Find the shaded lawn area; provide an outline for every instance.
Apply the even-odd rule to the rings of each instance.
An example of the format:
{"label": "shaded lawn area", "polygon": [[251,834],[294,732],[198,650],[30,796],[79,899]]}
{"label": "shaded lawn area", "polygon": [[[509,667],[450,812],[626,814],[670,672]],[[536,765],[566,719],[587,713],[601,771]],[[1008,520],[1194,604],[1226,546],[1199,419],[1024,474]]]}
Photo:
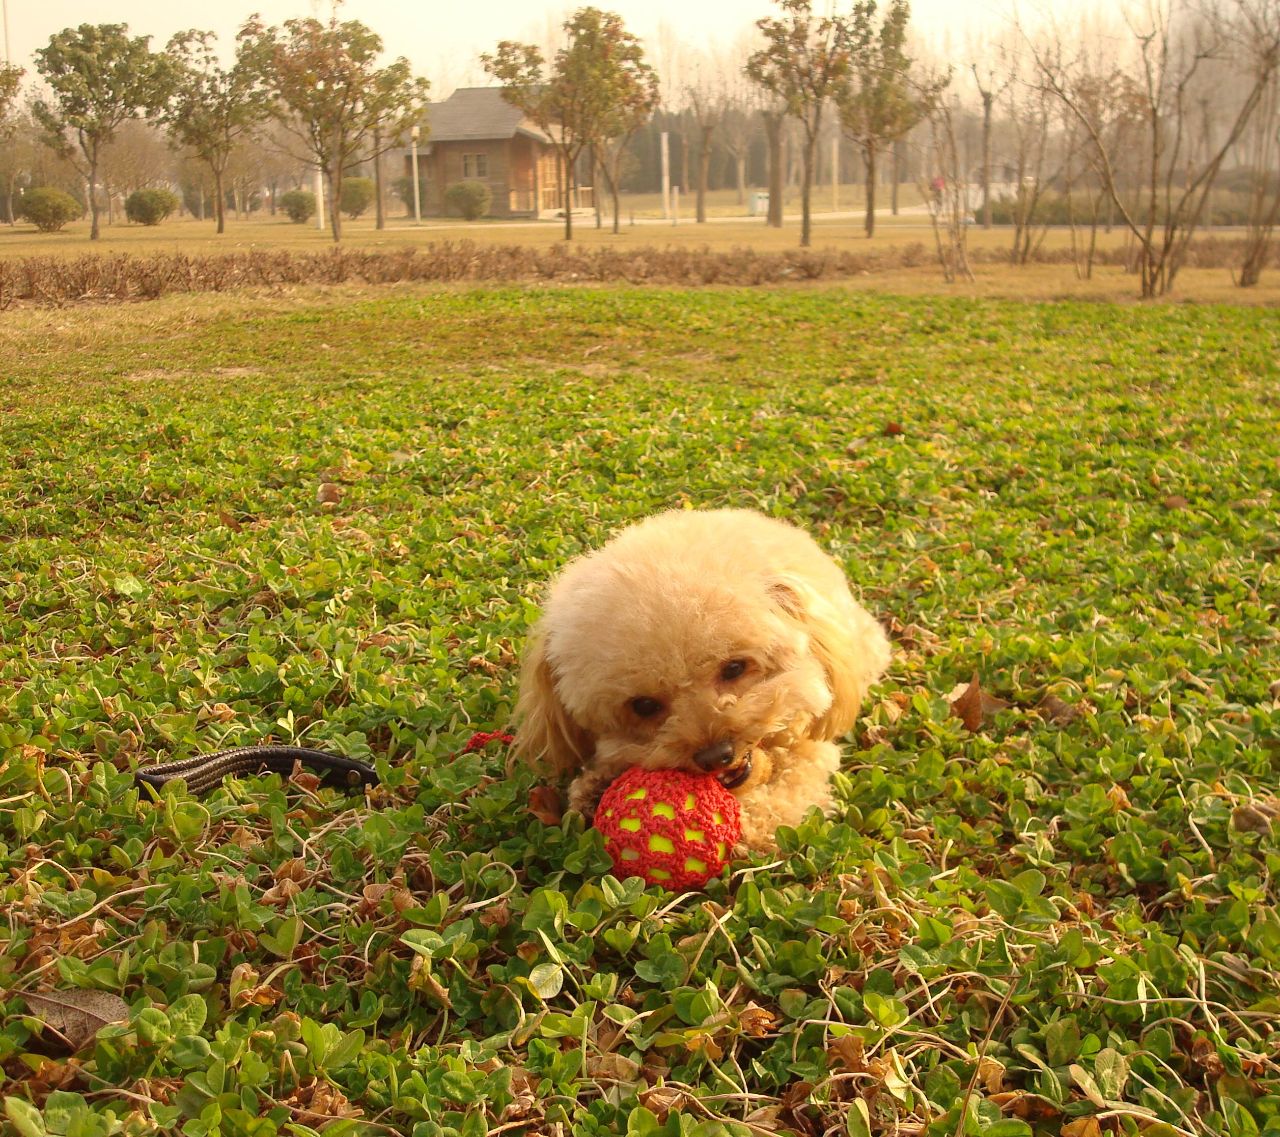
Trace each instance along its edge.
{"label": "shaded lawn area", "polygon": [[[1243,1134],[1280,1132],[1280,917],[1275,913],[1280,716],[1277,317],[1263,310],[898,299],[839,291],[393,290],[372,300],[161,300],[146,308],[34,316],[0,341],[0,907],[0,1086],[14,1133],[341,1134],[626,1133]],[[837,816],[782,833],[780,855],[743,864],[704,894],[676,898],[608,877],[600,840],[574,816],[547,827],[526,811],[532,780],[495,747],[460,756],[471,733],[508,724],[516,659],[548,574],[628,520],[680,505],[756,507],[807,526],[836,557],[895,640],[895,663],[848,744]],[[362,797],[247,779],[207,798],[139,802],[128,772],[137,764],[265,739],[331,747],[379,763],[385,786]],[[87,991],[115,994],[128,1021],[103,1028],[73,1057],[49,1030],[49,995],[84,1011]],[[976,675],[987,701],[965,722],[948,700]]]}

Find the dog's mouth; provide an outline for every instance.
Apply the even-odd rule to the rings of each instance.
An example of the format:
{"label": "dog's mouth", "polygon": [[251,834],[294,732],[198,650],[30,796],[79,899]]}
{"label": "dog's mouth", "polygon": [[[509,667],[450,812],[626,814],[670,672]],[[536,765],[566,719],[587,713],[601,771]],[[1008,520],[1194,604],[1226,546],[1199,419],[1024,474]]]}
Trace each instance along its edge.
{"label": "dog's mouth", "polygon": [[752,770],[752,760],[749,753],[742,762],[719,773],[716,778],[724,787],[731,790],[739,787],[750,777]]}

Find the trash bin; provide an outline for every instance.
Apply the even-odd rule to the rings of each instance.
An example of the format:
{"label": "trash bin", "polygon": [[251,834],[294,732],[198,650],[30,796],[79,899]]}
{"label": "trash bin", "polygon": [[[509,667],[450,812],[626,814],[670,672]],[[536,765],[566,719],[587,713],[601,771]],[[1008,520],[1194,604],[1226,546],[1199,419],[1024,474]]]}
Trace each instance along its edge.
{"label": "trash bin", "polygon": [[769,192],[753,191],[748,196],[748,208],[749,216],[755,217],[767,215],[769,207]]}

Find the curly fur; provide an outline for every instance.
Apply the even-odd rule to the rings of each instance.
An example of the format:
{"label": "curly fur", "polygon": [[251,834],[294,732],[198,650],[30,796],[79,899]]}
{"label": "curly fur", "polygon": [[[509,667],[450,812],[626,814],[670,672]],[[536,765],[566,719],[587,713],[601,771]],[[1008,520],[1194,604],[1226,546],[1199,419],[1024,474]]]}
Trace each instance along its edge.
{"label": "curly fur", "polygon": [[836,740],[851,728],[867,690],[888,665],[890,647],[880,626],[853,598],[841,569],[807,534],[789,524],[747,510],[667,511],[622,531],[599,550],[572,561],[554,580],[522,665],[515,746],[523,757],[573,776],[568,803],[590,816],[606,786],[628,767],[698,769],[709,748],[720,747],[727,765],[721,777],[731,780],[749,772],[733,789],[742,809],[744,843],[755,849],[770,848],[778,825],[796,825],[811,806],[831,808],[830,777],[840,764]]}

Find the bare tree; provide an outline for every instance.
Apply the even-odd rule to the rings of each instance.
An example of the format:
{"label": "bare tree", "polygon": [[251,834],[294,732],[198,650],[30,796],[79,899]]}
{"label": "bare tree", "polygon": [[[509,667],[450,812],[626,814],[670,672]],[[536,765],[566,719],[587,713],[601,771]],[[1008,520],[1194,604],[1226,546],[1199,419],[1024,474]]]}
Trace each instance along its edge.
{"label": "bare tree", "polygon": [[127,196],[135,190],[167,185],[175,180],[175,166],[173,153],[160,130],[151,123],[139,121],[126,121],[118,130],[110,143],[104,147],[99,165],[100,179],[110,198]]}
{"label": "bare tree", "polygon": [[[1222,162],[1243,135],[1280,63],[1280,27],[1275,0],[1226,0],[1194,7],[1191,0],[1145,0],[1140,18],[1130,17],[1128,25],[1135,51],[1135,72],[1116,76],[1124,98],[1142,109],[1142,183],[1132,198],[1125,193],[1120,174],[1123,156],[1111,147],[1103,123],[1079,92],[1079,66],[1061,63],[1036,50],[1040,82],[1070,110],[1085,133],[1112,203],[1135,241],[1142,298],[1164,295],[1172,288]],[[1226,60],[1244,47],[1235,30],[1243,27],[1251,33],[1247,48],[1252,64],[1247,81],[1222,116],[1226,127],[1199,161],[1192,161],[1190,135],[1197,85],[1213,60]]]}
{"label": "bare tree", "polygon": [[998,75],[995,66],[987,65],[985,82],[976,62],[971,65],[982,106],[982,162],[981,169],[982,219],[983,229],[992,229],[992,205],[991,186],[993,118],[995,104],[1011,81],[1008,75]]}
{"label": "bare tree", "polygon": [[706,198],[712,151],[712,140],[724,117],[726,100],[723,90],[715,79],[700,72],[697,81],[688,88],[686,93],[695,124],[698,141],[698,159],[696,193],[696,223],[706,223]]}
{"label": "bare tree", "polygon": [[1047,223],[1040,223],[1039,208],[1044,194],[1052,179],[1046,169],[1054,107],[1052,95],[1041,85],[1028,84],[1020,80],[1014,70],[1004,92],[1005,107],[1014,142],[1014,195],[1012,203],[1013,238],[1010,261],[1016,265],[1025,265],[1042,242],[1047,230]]}
{"label": "bare tree", "polygon": [[968,184],[957,144],[954,101],[944,96],[945,80],[938,80],[934,87],[934,95],[925,104],[930,134],[932,165],[925,170],[931,177],[919,188],[930,204],[930,212],[937,253],[945,282],[954,283],[962,279],[972,281],[974,277],[967,257],[968,201]]}
{"label": "bare tree", "polygon": [[[1251,287],[1257,284],[1270,255],[1274,231],[1280,219],[1280,135],[1280,74],[1273,73],[1264,88],[1250,130],[1247,153],[1251,169],[1248,196],[1244,253],[1236,283],[1241,287]],[[1268,9],[1261,7],[1242,13],[1235,32],[1247,42],[1265,42],[1272,29],[1269,21],[1277,17],[1277,8],[1273,6]],[[1264,61],[1262,57],[1254,56],[1254,66]]]}

